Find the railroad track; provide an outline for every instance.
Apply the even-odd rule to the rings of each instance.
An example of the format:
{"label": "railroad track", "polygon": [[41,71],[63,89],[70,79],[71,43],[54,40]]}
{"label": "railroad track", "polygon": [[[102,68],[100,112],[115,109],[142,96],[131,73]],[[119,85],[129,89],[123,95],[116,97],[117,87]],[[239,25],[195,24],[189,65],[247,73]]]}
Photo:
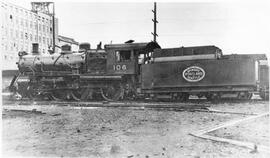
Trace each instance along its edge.
{"label": "railroad track", "polygon": [[[226,113],[235,114],[254,115],[249,113],[229,112],[220,111],[213,109],[209,108],[213,103],[206,100],[200,99],[191,99],[187,102],[160,102],[149,100],[126,101],[109,102],[107,101],[60,101],[38,100],[31,100],[27,99],[17,100],[11,98],[7,96],[3,97],[2,104],[2,108],[11,108],[15,106],[18,108],[22,108],[24,107],[29,109],[30,106],[41,107],[55,106],[62,107],[64,106],[70,108],[77,109],[105,108],[121,108],[144,109],[166,110],[179,111],[206,112],[217,113]],[[254,99],[250,100],[221,100],[213,104],[226,103],[233,103],[254,102],[254,103],[261,102],[266,102],[259,99]]]}
{"label": "railroad track", "polygon": [[22,107],[22,106],[29,109],[31,105],[33,108],[34,106],[43,107],[53,106],[64,107],[62,106],[73,108],[122,108],[143,109],[151,109],[162,110],[183,111],[190,111],[207,110],[207,107],[211,106],[207,104],[195,103],[188,102],[188,103],[165,102],[141,101],[121,101],[116,102],[98,101],[80,101],[82,102],[74,101],[57,101],[27,100],[12,100],[8,99],[10,100],[3,100],[3,108],[9,108],[9,109],[15,106],[16,106],[16,108]]}
{"label": "railroad track", "polygon": [[48,105],[67,106],[78,107],[112,107],[117,108],[115,107],[120,107],[149,108],[197,108],[205,108],[210,106],[206,104],[182,103],[178,103],[164,102],[137,102],[133,101],[117,102],[109,102],[99,101],[87,102],[61,101],[29,101],[25,100],[19,101],[12,101],[8,100],[10,101],[3,101],[3,105],[6,106],[18,105],[22,106],[33,105],[47,106]]}
{"label": "railroad track", "polygon": [[27,100],[15,101],[7,100],[9,101],[4,101],[3,104],[2,108],[5,109],[29,109],[49,107],[51,108],[58,107],[63,107],[73,109],[82,109],[105,108],[128,108],[136,110],[152,109],[156,110],[173,111],[178,111],[201,112],[218,113],[229,114],[251,115],[255,115],[255,113],[246,113],[227,111],[221,111],[213,109],[210,107],[211,103],[195,103],[189,102],[185,103],[165,102],[146,102],[130,101],[114,102],[90,101],[92,102],[86,101],[88,102],[62,101],[31,101]]}

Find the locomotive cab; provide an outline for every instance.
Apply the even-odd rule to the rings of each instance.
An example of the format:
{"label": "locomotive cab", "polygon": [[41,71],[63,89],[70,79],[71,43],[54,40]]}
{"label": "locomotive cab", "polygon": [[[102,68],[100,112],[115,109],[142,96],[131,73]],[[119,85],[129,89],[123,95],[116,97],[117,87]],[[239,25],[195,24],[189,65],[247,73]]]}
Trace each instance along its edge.
{"label": "locomotive cab", "polygon": [[129,75],[135,75],[140,74],[140,71],[139,66],[142,62],[140,61],[145,61],[149,60],[149,54],[156,48],[160,48],[160,47],[157,43],[151,42],[149,43],[135,43],[115,44],[105,45],[105,49],[108,54],[107,65],[107,72],[108,74]]}
{"label": "locomotive cab", "polygon": [[[149,42],[151,43],[135,43],[115,44],[105,45],[105,50],[107,53],[107,74],[116,77],[114,76],[119,76],[122,88],[124,89],[123,96],[136,96],[135,93],[138,93],[137,92],[140,87],[141,75],[140,64],[142,64],[141,60],[142,61],[146,61],[146,60],[150,61],[149,59],[149,55],[155,49],[160,47],[157,43],[153,42]],[[142,57],[144,58],[139,58]],[[118,84],[120,83],[115,83]]]}

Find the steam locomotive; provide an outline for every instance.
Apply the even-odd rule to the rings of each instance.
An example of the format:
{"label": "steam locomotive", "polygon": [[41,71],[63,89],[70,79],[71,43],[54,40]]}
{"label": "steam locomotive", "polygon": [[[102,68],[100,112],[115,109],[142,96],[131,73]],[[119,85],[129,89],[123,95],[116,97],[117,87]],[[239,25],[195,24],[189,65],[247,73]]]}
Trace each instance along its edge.
{"label": "steam locomotive", "polygon": [[205,97],[210,100],[215,100],[228,97],[232,97],[240,99],[250,99],[253,93],[259,93],[262,99],[269,99],[269,73],[267,59],[265,54],[238,55],[234,54],[230,55],[223,55],[222,50],[215,46],[184,47],[163,49],[155,42],[147,43],[134,43],[112,44],[105,45],[103,49],[91,49],[89,43],[80,43],[78,51],[72,51],[69,45],[64,45],[60,54],[46,55],[39,55],[38,46],[33,44],[33,50],[31,55],[24,52],[19,52],[19,58],[18,65],[19,73],[13,79],[10,85],[10,90],[24,98],[33,98],[42,97],[54,100],[74,100],[78,101],[102,98],[108,101],[115,101],[123,99],[148,98],[157,99],[167,99],[175,101],[184,101],[188,99],[190,95],[199,97]]}

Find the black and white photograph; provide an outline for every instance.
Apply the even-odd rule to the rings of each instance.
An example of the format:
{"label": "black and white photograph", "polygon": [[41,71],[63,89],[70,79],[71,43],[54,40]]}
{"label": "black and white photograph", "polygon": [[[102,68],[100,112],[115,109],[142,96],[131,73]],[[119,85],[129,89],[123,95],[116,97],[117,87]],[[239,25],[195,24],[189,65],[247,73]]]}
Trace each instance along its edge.
{"label": "black and white photograph", "polygon": [[101,158],[259,158],[270,158],[269,79],[270,35],[270,1],[266,0],[158,0],[154,1],[148,0],[100,0],[0,0],[1,6],[0,12],[1,74],[1,136],[0,157],[78,157]]}

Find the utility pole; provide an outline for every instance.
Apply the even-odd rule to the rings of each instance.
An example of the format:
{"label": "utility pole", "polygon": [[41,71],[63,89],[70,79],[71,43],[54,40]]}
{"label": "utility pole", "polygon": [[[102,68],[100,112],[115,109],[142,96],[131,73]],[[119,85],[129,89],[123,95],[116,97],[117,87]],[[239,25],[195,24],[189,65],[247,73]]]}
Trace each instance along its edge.
{"label": "utility pole", "polygon": [[156,25],[158,22],[156,19],[156,2],[154,2],[154,10],[151,11],[154,13],[154,19],[151,20],[154,22],[154,32],[152,32],[153,37],[153,41],[156,42],[156,38],[158,35],[156,32]]}
{"label": "utility pole", "polygon": [[55,52],[55,4],[53,1],[53,8],[52,19],[52,23],[53,27],[52,25],[53,31],[53,46],[52,50],[54,54]]}

